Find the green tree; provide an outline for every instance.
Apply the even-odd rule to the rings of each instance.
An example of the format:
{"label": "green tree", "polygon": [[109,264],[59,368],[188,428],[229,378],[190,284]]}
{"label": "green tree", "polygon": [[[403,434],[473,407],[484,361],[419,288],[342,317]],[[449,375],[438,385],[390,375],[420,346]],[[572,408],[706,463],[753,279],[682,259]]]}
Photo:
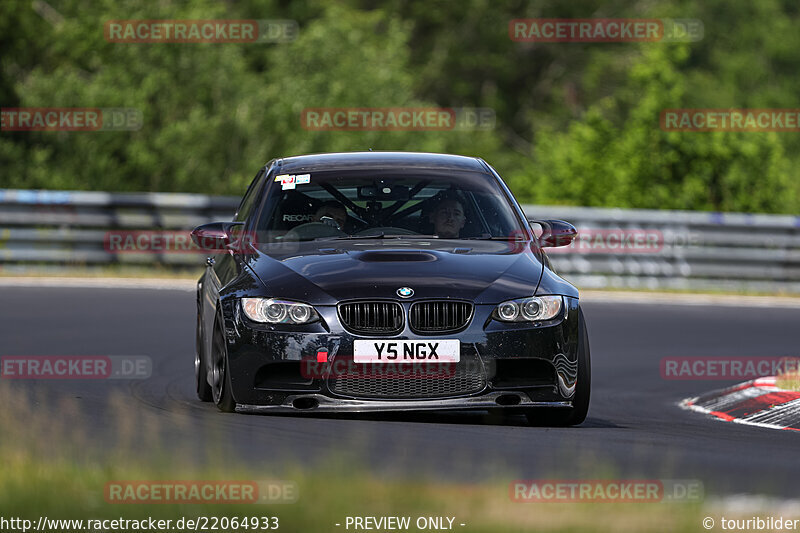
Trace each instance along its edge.
{"label": "green tree", "polygon": [[536,151],[525,176],[513,178],[512,183],[524,199],[542,203],[552,202],[583,205],[733,211],[795,212],[800,207],[798,189],[789,172],[790,164],[777,133],[723,132],[670,132],[661,130],[659,119],[662,109],[683,107],[687,92],[686,81],[676,67],[689,56],[687,45],[659,46],[647,45],[641,60],[630,69],[626,87],[619,91],[618,98],[608,97],[591,106],[581,120],[572,123],[566,132],[538,131]]}

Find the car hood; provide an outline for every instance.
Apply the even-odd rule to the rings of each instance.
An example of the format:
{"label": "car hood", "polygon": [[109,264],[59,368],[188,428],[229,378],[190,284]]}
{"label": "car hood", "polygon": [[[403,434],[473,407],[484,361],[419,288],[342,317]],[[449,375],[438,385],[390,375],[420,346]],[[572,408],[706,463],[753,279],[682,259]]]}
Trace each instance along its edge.
{"label": "car hood", "polygon": [[464,241],[401,239],[362,241],[323,241],[261,245],[244,260],[264,285],[266,296],[294,299],[321,305],[333,305],[342,300],[362,298],[398,298],[396,291],[401,287],[409,287],[415,291],[411,299],[436,298],[455,298],[471,300],[477,304],[495,304],[508,299],[534,295],[544,267],[528,245],[501,241]]}

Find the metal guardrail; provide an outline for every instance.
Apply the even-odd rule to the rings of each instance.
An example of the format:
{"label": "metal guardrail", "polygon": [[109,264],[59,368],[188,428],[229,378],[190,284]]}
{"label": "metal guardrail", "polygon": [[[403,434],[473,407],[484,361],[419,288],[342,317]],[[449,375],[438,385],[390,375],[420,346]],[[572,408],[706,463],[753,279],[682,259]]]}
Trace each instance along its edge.
{"label": "metal guardrail", "polygon": [[[622,235],[639,232],[658,236],[658,246],[642,248],[615,248],[605,241],[599,246],[575,246],[551,249],[551,262],[559,273],[582,288],[737,290],[800,293],[800,216],[524,205],[524,209],[530,218],[559,218],[573,223],[584,236]],[[75,266],[114,264],[146,265],[156,263],[183,267],[200,266],[203,261],[197,254],[132,254],[109,251],[103,242],[109,230],[188,230],[206,222],[230,219],[239,202],[239,197],[216,197],[194,194],[0,190],[0,265],[25,265],[33,263]]]}
{"label": "metal guardrail", "polygon": [[579,231],[626,230],[641,230],[661,235],[661,246],[641,253],[619,253],[615,251],[591,250],[586,253],[559,253],[556,248],[550,255],[553,265],[561,275],[583,288],[676,289],[776,292],[800,293],[800,216],[734,213],[543,206],[522,206],[529,216],[537,218],[560,218],[574,223]]}
{"label": "metal guardrail", "polygon": [[195,194],[153,193],[114,193],[98,192],[7,190],[0,189],[0,264],[21,263],[46,263],[74,266],[110,264],[145,265],[155,263],[185,267],[201,265],[203,260],[196,254],[115,253],[107,250],[104,239],[110,230],[190,230],[198,225],[213,221],[230,220],[239,202],[237,197],[217,197]]}

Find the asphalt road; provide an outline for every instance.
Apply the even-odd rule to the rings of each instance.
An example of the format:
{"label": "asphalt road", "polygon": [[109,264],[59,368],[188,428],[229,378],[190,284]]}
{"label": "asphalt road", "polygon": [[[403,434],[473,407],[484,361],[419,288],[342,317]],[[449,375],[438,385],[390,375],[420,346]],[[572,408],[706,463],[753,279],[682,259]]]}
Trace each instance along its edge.
{"label": "asphalt road", "polygon": [[200,462],[213,442],[224,461],[315,465],[342,455],[362,461],[378,474],[419,472],[444,480],[567,478],[572,479],[612,475],[629,478],[696,479],[703,481],[708,495],[751,493],[796,497],[800,486],[799,436],[796,432],[769,430],[726,423],[678,408],[679,400],[734,383],[715,381],[668,381],[660,378],[659,359],[670,356],[798,356],[800,333],[800,309],[783,309],[652,304],[584,303],[593,360],[593,396],[588,420],[581,427],[557,429],[528,427],[523,417],[494,418],[483,413],[433,413],[418,415],[278,416],[226,415],[194,398],[193,365],[195,305],[193,293],[176,290],[1,287],[0,292],[0,355],[149,355],[153,361],[152,378],[138,381],[3,381],[22,401],[35,396],[35,410],[44,416],[63,416],[58,409],[68,398],[79,405],[80,422],[103,446],[114,447],[120,420],[128,421],[139,435],[161,431],[163,452],[183,455],[195,449]]}

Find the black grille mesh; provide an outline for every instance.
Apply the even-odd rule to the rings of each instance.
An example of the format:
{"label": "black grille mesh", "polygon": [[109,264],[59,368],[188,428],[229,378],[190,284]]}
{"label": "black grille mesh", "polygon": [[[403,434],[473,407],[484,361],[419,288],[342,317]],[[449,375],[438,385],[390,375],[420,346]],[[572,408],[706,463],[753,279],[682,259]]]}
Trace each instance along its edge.
{"label": "black grille mesh", "polygon": [[331,378],[328,383],[330,390],[337,394],[358,398],[389,399],[415,399],[438,398],[465,395],[480,392],[486,387],[487,380],[485,371],[476,355],[463,356],[460,362],[437,366],[437,370],[429,377],[411,377],[405,378],[383,377],[364,377],[382,373],[382,369],[375,369],[375,365],[364,364],[354,365],[357,369],[353,377],[345,377]]}
{"label": "black grille mesh", "polygon": [[472,305],[466,302],[448,301],[431,301],[429,302],[419,302],[412,305],[410,312],[410,326],[415,331],[425,333],[441,333],[463,329],[471,318],[472,310]]}
{"label": "black grille mesh", "polygon": [[353,332],[371,335],[398,333],[403,329],[403,310],[399,303],[393,302],[358,302],[339,304],[339,311],[340,318],[344,327]]}

